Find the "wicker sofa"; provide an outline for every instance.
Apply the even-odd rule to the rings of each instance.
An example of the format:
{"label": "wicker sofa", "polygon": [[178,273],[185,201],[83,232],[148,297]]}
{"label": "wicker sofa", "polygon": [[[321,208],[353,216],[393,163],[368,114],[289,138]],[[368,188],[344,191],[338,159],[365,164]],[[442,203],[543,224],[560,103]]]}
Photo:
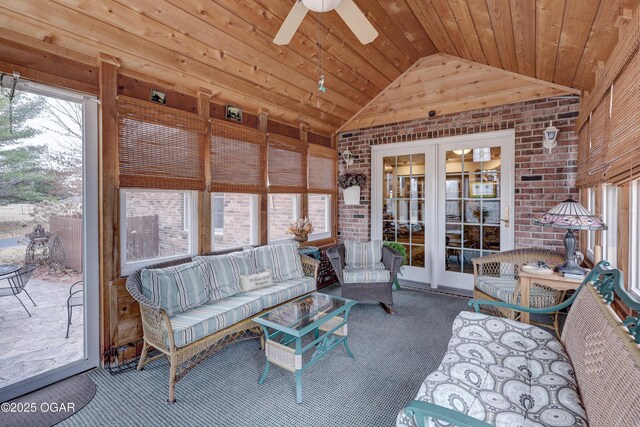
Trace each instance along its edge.
{"label": "wicker sofa", "polygon": [[[640,318],[629,316],[622,322],[610,306],[615,296],[637,314],[640,302],[623,289],[622,273],[601,261],[578,289],[565,303],[547,309],[518,307],[504,302],[470,301],[476,312],[463,312],[454,320],[453,333],[446,354],[438,369],[426,378],[416,397],[397,417],[397,426],[454,425],[460,427],[519,426],[640,426],[640,408],[631,396],[637,396],[640,379]],[[543,329],[509,319],[494,317],[478,313],[480,305],[491,305],[538,313],[570,307],[560,342]]]}
{"label": "wicker sofa", "polygon": [[[175,403],[175,383],[199,363],[215,352],[236,341],[261,337],[261,329],[252,319],[266,311],[301,296],[315,291],[319,262],[313,258],[289,252],[289,257],[299,257],[302,271],[298,277],[278,282],[274,277],[274,285],[246,292],[228,292],[219,298],[179,313],[171,315],[149,296],[149,287],[145,287],[142,271],[184,266],[198,260],[218,265],[244,253],[251,257],[253,273],[265,270],[265,264],[273,263],[270,268],[279,270],[278,262],[296,264],[297,260],[271,256],[270,251],[276,246],[264,246],[243,251],[236,250],[213,253],[198,257],[181,259],[149,266],[130,275],[126,282],[126,288],[140,306],[143,330],[143,348],[137,370],[142,370],[147,363],[166,356],[170,365],[168,402]],[[206,277],[206,287],[223,289],[239,279],[240,268],[235,264],[225,270],[213,268]],[[153,357],[148,357],[148,352],[155,348],[161,353]]]}
{"label": "wicker sofa", "polygon": [[352,299],[360,301],[374,301],[379,302],[385,311],[390,314],[393,314],[393,298],[392,289],[394,281],[399,271],[403,260],[403,256],[393,249],[386,246],[382,246],[382,262],[386,270],[389,271],[389,279],[382,282],[371,282],[347,283],[344,279],[345,268],[346,264],[345,257],[345,244],[340,244],[327,249],[327,254],[341,286],[341,295],[343,298]]}

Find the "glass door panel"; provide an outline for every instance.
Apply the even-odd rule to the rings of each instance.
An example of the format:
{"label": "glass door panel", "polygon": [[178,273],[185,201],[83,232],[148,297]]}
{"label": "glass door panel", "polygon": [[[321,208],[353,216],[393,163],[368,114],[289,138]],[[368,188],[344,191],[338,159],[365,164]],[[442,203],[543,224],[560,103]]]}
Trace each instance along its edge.
{"label": "glass door panel", "polygon": [[407,267],[425,268],[425,200],[426,166],[424,152],[416,154],[385,156],[382,160],[383,169],[382,222],[383,230],[382,237],[384,241],[401,243],[407,249],[408,259]]}
{"label": "glass door panel", "polygon": [[444,246],[445,270],[463,273],[473,273],[472,259],[499,250],[500,234],[500,214],[501,210],[500,189],[501,147],[487,147],[485,148],[465,148],[446,151],[445,158],[445,227]]}

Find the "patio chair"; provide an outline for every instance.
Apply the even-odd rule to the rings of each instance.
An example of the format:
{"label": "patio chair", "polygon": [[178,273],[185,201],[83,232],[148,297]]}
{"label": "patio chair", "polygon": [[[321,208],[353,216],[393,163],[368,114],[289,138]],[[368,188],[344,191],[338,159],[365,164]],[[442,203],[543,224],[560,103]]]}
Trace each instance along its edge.
{"label": "patio chair", "polygon": [[[379,302],[385,311],[389,314],[394,314],[392,309],[393,301],[392,289],[394,281],[400,269],[403,260],[403,256],[396,251],[386,246],[382,246],[382,262],[385,268],[383,271],[388,279],[383,281],[375,281],[376,274],[373,274],[352,272],[351,274],[360,274],[362,278],[362,282],[350,283],[344,276],[346,263],[345,250],[344,244],[340,244],[327,250],[327,255],[331,263],[341,285],[341,296],[344,298],[357,300],[361,301],[366,300]],[[378,270],[367,270],[375,273]],[[390,275],[386,275],[387,271]]]}
{"label": "patio chair", "polygon": [[[518,273],[521,266],[530,262],[542,261],[549,265],[558,265],[564,262],[564,253],[540,248],[526,248],[506,251],[472,259],[474,270],[474,299],[480,299],[505,302],[511,304],[519,304],[520,295]],[[546,308],[559,304],[564,297],[565,293],[539,284],[532,283],[530,289],[530,308]],[[497,307],[501,315],[516,321],[519,314],[509,308]],[[557,321],[557,313],[554,314],[554,326]]]}
{"label": "patio chair", "polygon": [[31,264],[20,267],[19,270],[14,273],[2,277],[3,281],[7,282],[9,286],[3,286],[2,280],[0,283],[0,297],[11,296],[13,295],[20,303],[31,318],[31,314],[23,302],[18,296],[23,291],[35,306],[37,306],[25,288],[33,273],[38,266],[37,264]]}
{"label": "patio chair", "polygon": [[69,296],[67,300],[68,321],[67,326],[66,337],[64,338],[69,338],[69,332],[70,326],[72,322],[72,313],[73,307],[83,306],[84,301],[83,286],[83,281],[78,281],[72,285],[69,291]]}

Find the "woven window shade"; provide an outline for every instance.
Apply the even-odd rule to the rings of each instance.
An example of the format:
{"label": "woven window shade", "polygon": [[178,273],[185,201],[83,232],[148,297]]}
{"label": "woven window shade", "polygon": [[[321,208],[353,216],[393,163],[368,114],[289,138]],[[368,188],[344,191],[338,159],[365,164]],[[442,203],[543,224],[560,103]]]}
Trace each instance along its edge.
{"label": "woven window shade", "polygon": [[272,193],[302,193],[306,191],[307,183],[307,144],[297,139],[274,134],[269,134],[268,139],[268,190]]}
{"label": "woven window shade", "polygon": [[589,186],[602,182],[604,178],[603,176],[607,169],[606,162],[607,150],[610,138],[610,91],[607,92],[593,112],[591,119],[591,140],[588,163],[588,175],[585,182]]}
{"label": "woven window shade", "polygon": [[267,137],[265,132],[228,122],[211,119],[211,143],[210,147],[211,159],[211,191],[218,192],[250,193],[257,194],[266,192],[265,176]]}
{"label": "woven window shade", "polygon": [[202,154],[207,132],[207,121],[194,114],[184,112],[167,107],[126,97],[117,97],[118,113],[120,187],[128,187],[201,191],[205,189],[204,167]]}
{"label": "woven window shade", "polygon": [[607,173],[607,182],[620,183],[638,176],[640,165],[640,154],[636,154],[640,145],[640,53],[637,51],[615,81],[613,87],[613,99],[611,119],[611,136],[606,156],[606,160],[609,165],[609,169]]}
{"label": "woven window shade", "polygon": [[337,190],[337,165],[338,155],[335,149],[316,144],[309,144],[308,177],[308,187],[310,193],[335,193]]}
{"label": "woven window shade", "polygon": [[590,131],[590,123],[588,120],[580,130],[578,137],[578,149],[577,172],[577,181],[576,183],[578,187],[585,187],[587,183],[589,160]]}

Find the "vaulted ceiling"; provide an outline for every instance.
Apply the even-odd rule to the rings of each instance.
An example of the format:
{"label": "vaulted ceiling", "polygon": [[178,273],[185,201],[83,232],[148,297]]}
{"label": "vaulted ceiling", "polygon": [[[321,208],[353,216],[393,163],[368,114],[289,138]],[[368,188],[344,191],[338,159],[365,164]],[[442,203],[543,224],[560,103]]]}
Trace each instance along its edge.
{"label": "vaulted ceiling", "polygon": [[[330,134],[346,122],[420,59],[439,52],[573,88],[590,90],[594,82],[593,66],[606,59],[617,40],[616,22],[622,7],[634,8],[640,0],[354,0],[381,34],[372,44],[362,46],[335,12],[307,15],[289,46],[276,46],[271,41],[293,5],[294,0],[0,0],[0,38],[33,44],[78,61],[94,64],[101,51],[120,59],[122,74],[138,78],[148,76],[171,85],[174,89],[194,93],[200,88],[212,89],[217,100],[240,105],[249,110],[268,109],[272,118],[289,123],[307,121],[315,132]],[[317,86],[320,58],[324,65],[326,92],[318,97]]]}

